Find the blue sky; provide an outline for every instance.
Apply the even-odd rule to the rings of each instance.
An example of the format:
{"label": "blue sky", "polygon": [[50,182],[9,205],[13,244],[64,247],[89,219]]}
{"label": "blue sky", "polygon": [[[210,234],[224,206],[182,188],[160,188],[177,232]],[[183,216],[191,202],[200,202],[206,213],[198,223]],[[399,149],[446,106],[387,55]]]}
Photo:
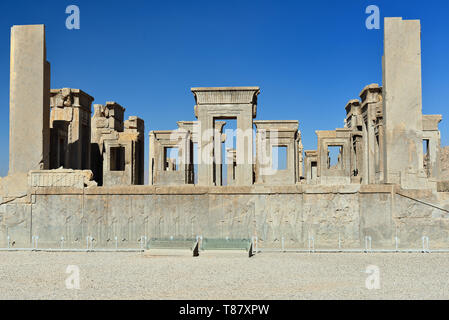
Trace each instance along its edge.
{"label": "blue sky", "polygon": [[[332,130],[343,125],[345,114],[344,106],[349,99],[357,98],[364,85],[382,82],[381,59],[383,48],[383,20],[380,30],[368,30],[365,26],[366,15],[365,8],[369,5],[378,5],[382,16],[401,16],[405,19],[421,19],[422,27],[423,113],[428,114],[443,114],[443,121],[440,125],[443,145],[449,145],[449,118],[447,93],[449,88],[449,26],[447,22],[449,4],[448,0],[368,1],[347,0],[335,1],[236,1],[232,0],[220,1],[93,1],[32,1],[0,1],[0,107],[4,114],[0,119],[0,176],[6,175],[8,170],[9,138],[9,82],[10,26],[20,24],[45,24],[47,35],[47,55],[52,67],[51,88],[69,87],[81,89],[93,96],[96,104],[114,100],[126,107],[126,116],[137,115],[145,120],[146,130],[175,129],[177,120],[194,120],[194,99],[189,88],[197,86],[261,86],[257,119],[299,119],[305,149],[316,149],[316,130]],[[81,30],[69,30],[65,28],[66,7],[73,4],[79,6],[81,14]],[[148,136],[146,136],[146,158],[148,158]]]}

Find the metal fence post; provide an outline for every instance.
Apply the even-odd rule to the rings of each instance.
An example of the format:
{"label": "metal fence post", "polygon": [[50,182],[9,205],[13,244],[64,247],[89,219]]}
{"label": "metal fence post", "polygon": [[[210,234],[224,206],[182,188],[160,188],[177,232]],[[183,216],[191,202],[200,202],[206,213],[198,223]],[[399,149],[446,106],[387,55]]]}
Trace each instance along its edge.
{"label": "metal fence post", "polygon": [[39,237],[37,236],[32,236],[32,249],[35,250],[38,248],[38,241]]}
{"label": "metal fence post", "polygon": [[365,252],[369,252],[372,251],[372,240],[371,236],[365,236]]}
{"label": "metal fence post", "polygon": [[[91,236],[87,236],[86,239],[86,250],[88,251],[90,250],[88,249],[93,250],[93,242],[94,238]],[[90,243],[90,248],[89,245],[89,241]]]}
{"label": "metal fence post", "polygon": [[427,236],[423,236],[422,239],[422,247],[423,251],[421,252],[426,253],[426,252],[428,253],[430,252],[429,245],[429,237]]}
{"label": "metal fence post", "polygon": [[308,243],[309,249],[309,253],[315,252],[315,245],[314,236],[310,236],[309,234]]}
{"label": "metal fence post", "polygon": [[199,251],[203,250],[202,249],[202,239],[203,239],[201,235],[196,235],[196,237],[195,238],[198,250],[198,255],[199,253]]}
{"label": "metal fence post", "polygon": [[143,250],[144,250],[145,244],[146,246],[147,238],[146,236],[141,236],[140,239],[140,249]]}
{"label": "metal fence post", "polygon": [[338,249],[341,250],[341,235],[339,232],[338,239]]}

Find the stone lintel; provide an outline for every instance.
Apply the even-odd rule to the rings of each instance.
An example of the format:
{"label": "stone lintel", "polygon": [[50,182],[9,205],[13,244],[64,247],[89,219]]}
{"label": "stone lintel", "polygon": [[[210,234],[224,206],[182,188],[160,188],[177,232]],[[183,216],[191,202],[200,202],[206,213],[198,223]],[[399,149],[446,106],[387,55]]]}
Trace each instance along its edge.
{"label": "stone lintel", "polygon": [[382,87],[375,83],[367,85],[363,88],[359,95],[359,96],[364,103],[366,99],[369,98],[369,93],[377,93],[381,94],[382,92]]}
{"label": "stone lintel", "polygon": [[316,133],[319,139],[320,138],[345,138],[350,136],[352,132],[352,130],[348,128],[338,128],[335,130],[317,130]]}
{"label": "stone lintel", "polygon": [[311,157],[316,156],[318,155],[318,151],[316,150],[305,150],[304,152],[307,157]]}
{"label": "stone lintel", "polygon": [[423,121],[422,119],[423,127],[423,131],[436,131],[438,130],[438,126],[442,119],[442,115],[423,115]]}
{"label": "stone lintel", "polygon": [[174,130],[164,130],[150,131],[150,133],[149,134],[154,136],[156,140],[176,141],[181,137],[186,137],[189,135],[189,131],[184,129],[176,129]]}
{"label": "stone lintel", "polygon": [[195,97],[196,105],[226,104],[257,104],[257,96],[260,92],[260,87],[199,87],[197,88],[190,88]]}
{"label": "stone lintel", "polygon": [[257,131],[262,130],[271,131],[269,130],[276,131],[297,131],[299,126],[299,121],[295,120],[255,120],[257,121],[253,121],[253,122],[256,127]]}
{"label": "stone lintel", "polygon": [[198,121],[178,121],[177,124],[179,128],[184,128],[190,130],[194,128],[194,127],[198,125]]}
{"label": "stone lintel", "polygon": [[348,114],[352,112],[353,114],[354,112],[354,108],[360,108],[361,103],[360,102],[358,99],[353,99],[349,101],[348,102],[345,107],[346,113]]}

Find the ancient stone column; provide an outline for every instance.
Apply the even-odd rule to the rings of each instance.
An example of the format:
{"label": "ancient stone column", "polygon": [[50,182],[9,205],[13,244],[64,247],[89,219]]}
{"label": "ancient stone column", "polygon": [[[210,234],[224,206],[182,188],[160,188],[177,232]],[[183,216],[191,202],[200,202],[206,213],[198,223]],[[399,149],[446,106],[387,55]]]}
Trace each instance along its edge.
{"label": "ancient stone column", "polygon": [[217,186],[221,186],[222,184],[222,152],[223,132],[223,128],[226,123],[227,122],[221,121],[216,121],[214,124],[214,155],[215,177],[215,185]]}
{"label": "ancient stone column", "polygon": [[421,57],[420,20],[402,20],[402,18],[385,18],[383,69],[383,104],[384,126],[384,170],[386,183],[400,183],[406,172],[418,174],[418,172],[423,170],[422,131],[422,98],[421,75]]}
{"label": "ancient stone column", "polygon": [[235,178],[234,176],[235,174],[234,169],[235,171],[236,155],[236,150],[234,149],[228,149],[230,148],[226,149],[226,155],[227,175],[227,186],[235,185]]}
{"label": "ancient stone column", "polygon": [[299,182],[301,181],[301,176],[302,178],[304,174],[303,163],[304,160],[303,155],[303,148],[301,131],[299,130],[298,129],[297,140],[296,138],[297,148],[297,166],[298,166],[297,170],[297,174],[296,181]]}
{"label": "ancient stone column", "polygon": [[50,86],[50,65],[46,60],[45,25],[24,25],[22,26],[12,26],[11,31],[11,54],[10,77],[10,143],[9,174],[49,168],[50,135],[49,120],[50,104],[49,100]]}
{"label": "ancient stone column", "polygon": [[236,151],[236,160],[237,164],[236,171],[236,185],[240,186],[244,185],[248,186],[253,184],[253,166],[254,162],[253,157],[253,118],[256,116],[253,116],[253,111],[249,108],[244,109],[241,113],[237,118],[237,126]]}

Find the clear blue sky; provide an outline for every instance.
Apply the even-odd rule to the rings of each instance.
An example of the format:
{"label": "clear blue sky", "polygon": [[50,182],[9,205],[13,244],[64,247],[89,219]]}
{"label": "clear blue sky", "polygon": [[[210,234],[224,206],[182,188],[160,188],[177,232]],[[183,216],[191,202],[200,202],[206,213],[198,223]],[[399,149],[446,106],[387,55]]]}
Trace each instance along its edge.
{"label": "clear blue sky", "polygon": [[[52,67],[51,88],[69,87],[82,89],[95,98],[94,104],[114,100],[126,107],[126,116],[137,115],[145,120],[146,134],[150,130],[175,129],[177,120],[194,120],[194,100],[189,88],[196,86],[261,86],[257,119],[299,119],[305,149],[316,149],[316,130],[331,130],[342,126],[345,115],[344,106],[349,99],[357,98],[363,86],[372,83],[381,83],[381,59],[383,48],[383,20],[379,31],[365,29],[366,7],[373,4],[380,8],[382,19],[386,16],[401,16],[405,19],[422,19],[423,112],[427,114],[443,113],[443,121],[440,125],[443,146],[449,144],[449,115],[447,94],[449,90],[449,25],[446,20],[449,13],[449,0],[343,1],[246,1],[240,0],[212,1],[93,1],[30,1],[0,1],[0,105],[3,115],[0,119],[0,176],[6,175],[8,170],[9,112],[9,80],[10,26],[17,24],[45,24],[47,33],[47,54]],[[65,28],[65,8],[72,4],[78,5],[81,12],[81,30],[69,30]]]}

